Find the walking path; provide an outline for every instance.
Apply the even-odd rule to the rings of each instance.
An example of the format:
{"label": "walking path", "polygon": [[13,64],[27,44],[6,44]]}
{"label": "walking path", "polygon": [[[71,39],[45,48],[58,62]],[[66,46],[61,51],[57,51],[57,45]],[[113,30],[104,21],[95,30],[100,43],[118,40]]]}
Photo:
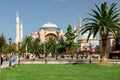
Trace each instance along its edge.
{"label": "walking path", "polygon": [[[48,59],[47,64],[67,64],[80,63],[89,63],[89,60],[87,59],[83,60],[49,60]],[[21,60],[20,63],[23,64],[45,64],[45,61],[43,60],[33,60],[25,61]],[[3,65],[2,63],[1,68],[4,68],[9,67],[9,61],[3,61]],[[109,63],[115,63],[120,64],[120,59],[107,59],[111,62]],[[92,59],[92,63],[98,63],[101,61],[97,59],[94,59],[93,61]],[[12,65],[17,64],[18,64],[18,63],[17,59],[16,61],[11,61]]]}
{"label": "walking path", "polygon": [[[9,63],[10,63],[9,61],[3,61],[3,65],[2,63],[1,68],[4,68],[9,67]],[[18,62],[14,61],[11,61],[11,64],[12,65],[16,64]]]}

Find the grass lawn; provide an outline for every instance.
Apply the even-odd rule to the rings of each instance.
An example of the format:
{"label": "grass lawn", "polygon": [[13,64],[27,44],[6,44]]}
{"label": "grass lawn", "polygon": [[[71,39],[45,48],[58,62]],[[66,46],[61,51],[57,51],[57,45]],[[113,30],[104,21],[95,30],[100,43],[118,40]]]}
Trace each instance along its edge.
{"label": "grass lawn", "polygon": [[3,69],[2,70],[2,75],[0,75],[0,80],[120,80],[120,65],[115,65],[115,64],[111,66],[104,66],[96,64],[79,64],[75,65],[69,64],[28,64],[24,65],[20,65],[17,67],[13,67],[11,71],[9,68]]}

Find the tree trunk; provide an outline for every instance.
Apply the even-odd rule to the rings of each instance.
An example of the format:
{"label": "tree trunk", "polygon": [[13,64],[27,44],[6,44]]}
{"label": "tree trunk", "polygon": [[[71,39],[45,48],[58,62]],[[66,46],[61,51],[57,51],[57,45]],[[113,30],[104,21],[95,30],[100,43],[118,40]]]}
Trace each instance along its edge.
{"label": "tree trunk", "polygon": [[0,76],[2,71],[1,70],[1,51],[0,54]]}
{"label": "tree trunk", "polygon": [[102,53],[101,58],[102,56],[101,62],[104,63],[108,62],[107,59],[106,55],[107,53],[107,39],[103,39],[105,40],[102,40]]}
{"label": "tree trunk", "polygon": [[0,47],[0,76],[2,73],[1,65],[3,64],[1,64],[2,62],[1,63],[2,51],[2,47]]}
{"label": "tree trunk", "polygon": [[48,54],[46,52],[45,57],[45,64],[49,63],[48,62],[48,57],[47,59]]}

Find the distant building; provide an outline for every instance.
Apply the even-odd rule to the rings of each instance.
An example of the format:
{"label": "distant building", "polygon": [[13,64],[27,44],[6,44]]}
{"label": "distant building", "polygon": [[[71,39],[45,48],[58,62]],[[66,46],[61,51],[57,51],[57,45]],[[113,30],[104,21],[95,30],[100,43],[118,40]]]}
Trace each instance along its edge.
{"label": "distant building", "polygon": [[78,27],[78,42],[80,45],[79,51],[80,50],[89,50],[91,46],[93,51],[97,48],[99,48],[99,40],[97,38],[93,38],[93,35],[91,35],[88,42],[87,43],[88,32],[84,33],[86,34],[81,35],[81,31],[82,27],[81,22],[79,20]]}
{"label": "distant building", "polygon": [[49,39],[50,36],[51,38],[51,36],[57,39],[59,39],[61,35],[62,36],[64,37],[64,33],[62,29],[58,28],[58,26],[57,25],[50,22],[43,24],[43,26],[38,30],[39,31],[31,34],[32,38],[38,38],[42,41],[40,42],[43,42]]}
{"label": "distant building", "polygon": [[[90,48],[91,46],[93,51],[97,48],[98,49],[99,47],[99,50],[102,50],[102,44],[101,39],[93,38],[93,35],[91,35],[88,42],[87,43],[88,32],[84,33],[86,34],[81,35],[81,32],[80,32],[82,28],[81,22],[79,22],[78,27],[78,42],[80,45],[79,51],[80,50],[90,50]],[[115,49],[115,43],[116,43],[112,33],[109,33],[108,39],[107,42],[107,53],[106,57],[112,59],[120,59],[120,51],[116,50]],[[120,32],[118,35],[118,36],[120,40]]]}
{"label": "distant building", "polygon": [[[120,51],[115,49],[115,44],[116,43],[112,33],[109,33],[108,40],[107,40],[107,58],[110,58],[110,59],[120,59]],[[100,49],[102,49],[101,40],[100,40]],[[118,34],[118,37],[120,37],[120,34]],[[119,38],[120,39],[120,38]]]}

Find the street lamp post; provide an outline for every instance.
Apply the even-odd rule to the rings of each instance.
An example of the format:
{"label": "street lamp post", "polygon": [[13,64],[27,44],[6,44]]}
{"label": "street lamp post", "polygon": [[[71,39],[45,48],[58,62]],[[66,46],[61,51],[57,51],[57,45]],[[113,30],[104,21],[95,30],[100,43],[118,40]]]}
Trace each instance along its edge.
{"label": "street lamp post", "polygon": [[12,70],[12,68],[11,65],[12,67],[11,60],[11,48],[12,38],[9,38],[10,50],[9,62],[9,66]]}
{"label": "street lamp post", "polygon": [[20,42],[18,42],[18,51],[19,51],[17,55],[18,57],[18,64],[20,64],[20,48],[19,50],[20,46]]}

